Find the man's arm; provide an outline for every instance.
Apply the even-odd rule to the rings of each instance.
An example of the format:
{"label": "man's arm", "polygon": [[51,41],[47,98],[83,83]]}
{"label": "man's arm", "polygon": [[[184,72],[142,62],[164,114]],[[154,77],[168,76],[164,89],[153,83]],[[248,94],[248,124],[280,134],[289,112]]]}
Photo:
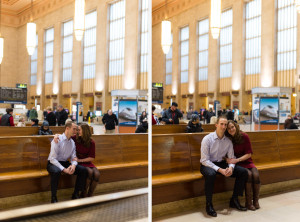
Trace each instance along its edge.
{"label": "man's arm", "polygon": [[118,126],[118,119],[116,115],[114,115],[115,119],[116,126]]}
{"label": "man's arm", "polygon": [[177,110],[178,118],[182,118],[183,116],[182,112],[178,109]]}
{"label": "man's arm", "polygon": [[167,111],[166,110],[163,114],[162,118],[162,122],[163,121],[167,123],[170,123],[169,119],[167,115]]}
{"label": "man's arm", "polygon": [[72,147],[71,162],[72,165],[76,166],[78,163],[78,162],[72,159],[76,158],[77,160],[76,152],[76,148],[74,143],[72,141],[73,146],[72,144],[73,147]]}
{"label": "man's arm", "polygon": [[220,167],[217,166],[210,160],[209,147],[210,146],[209,141],[207,137],[206,137],[202,140],[201,147],[201,158],[200,162],[205,166],[213,168],[216,171],[218,171]]}
{"label": "man's arm", "polygon": [[51,149],[50,153],[49,158],[50,163],[56,166],[62,171],[65,169],[59,162],[57,159],[57,156],[59,147],[59,143],[55,143],[54,140],[52,140],[51,145]]}

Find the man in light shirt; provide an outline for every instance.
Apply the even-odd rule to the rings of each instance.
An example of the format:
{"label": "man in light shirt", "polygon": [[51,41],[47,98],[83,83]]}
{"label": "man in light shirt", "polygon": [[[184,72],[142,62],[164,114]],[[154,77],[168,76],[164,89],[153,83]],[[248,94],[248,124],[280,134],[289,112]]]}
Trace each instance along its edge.
{"label": "man in light shirt", "polygon": [[[58,184],[60,178],[61,172],[70,175],[77,175],[74,193],[73,192],[72,199],[79,199],[79,192],[84,189],[85,183],[87,176],[87,171],[85,167],[78,165],[77,161],[75,144],[71,137],[75,134],[77,130],[77,126],[72,122],[68,122],[65,126],[65,132],[59,136],[59,140],[57,143],[53,140],[51,143],[51,150],[48,158],[48,162],[47,169],[51,177],[51,192],[52,196],[51,199],[51,203],[58,202],[56,196]],[[71,163],[67,160],[70,159]]]}
{"label": "man in light shirt", "polygon": [[234,177],[236,178],[232,197],[230,201],[230,207],[243,211],[247,210],[245,207],[241,206],[239,202],[238,197],[243,195],[245,184],[247,180],[248,174],[246,169],[242,167],[231,164],[228,165],[224,159],[224,157],[235,158],[234,154],[233,145],[230,139],[224,135],[227,127],[227,118],[224,116],[220,116],[217,120],[216,127],[216,131],[209,134],[203,138],[201,145],[201,166],[200,171],[205,179],[206,210],[207,214],[216,218],[217,214],[215,211],[212,204],[212,199],[215,179],[217,174],[221,174],[226,177]]}

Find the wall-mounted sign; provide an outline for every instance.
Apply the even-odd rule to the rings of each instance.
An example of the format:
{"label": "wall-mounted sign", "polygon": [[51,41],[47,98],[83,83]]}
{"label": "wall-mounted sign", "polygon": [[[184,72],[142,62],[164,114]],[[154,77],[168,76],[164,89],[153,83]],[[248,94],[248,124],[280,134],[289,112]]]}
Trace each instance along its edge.
{"label": "wall-mounted sign", "polygon": [[4,87],[0,87],[0,103],[20,104],[27,104],[27,88],[16,88]]}
{"label": "wall-mounted sign", "polygon": [[152,83],[152,102],[157,103],[163,103],[163,83]]}
{"label": "wall-mounted sign", "polygon": [[16,84],[16,88],[27,88],[27,84]]}

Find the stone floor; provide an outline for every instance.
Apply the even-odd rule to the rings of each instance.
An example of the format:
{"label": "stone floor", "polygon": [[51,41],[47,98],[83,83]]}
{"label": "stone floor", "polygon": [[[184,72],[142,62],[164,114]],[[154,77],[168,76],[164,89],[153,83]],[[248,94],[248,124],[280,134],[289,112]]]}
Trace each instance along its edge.
{"label": "stone floor", "polygon": [[300,190],[294,191],[261,198],[260,201],[261,209],[254,211],[250,211],[242,212],[229,208],[224,204],[215,206],[218,216],[214,218],[207,216],[203,207],[200,208],[199,211],[188,212],[161,218],[156,218],[155,221],[174,222],[180,222],[184,221],[193,222],[217,221],[228,222],[254,222],[296,222],[300,221]]}

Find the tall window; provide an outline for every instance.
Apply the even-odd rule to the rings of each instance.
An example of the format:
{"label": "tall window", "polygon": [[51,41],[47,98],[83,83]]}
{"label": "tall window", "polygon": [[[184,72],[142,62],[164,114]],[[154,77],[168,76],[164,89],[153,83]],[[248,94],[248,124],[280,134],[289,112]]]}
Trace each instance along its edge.
{"label": "tall window", "polygon": [[141,41],[141,48],[140,67],[140,73],[143,73],[148,72],[147,64],[149,63],[147,62],[148,56],[148,0],[141,0]]}
{"label": "tall window", "polygon": [[198,34],[199,32],[198,40],[199,54],[198,52],[199,58],[198,77],[199,81],[206,80],[208,79],[208,57],[209,37],[209,19],[207,18],[208,19],[204,19],[198,22]]}
{"label": "tall window", "polygon": [[230,9],[223,12],[222,12],[221,17],[221,21],[220,42],[220,78],[224,78],[231,77],[232,75],[232,19],[233,21],[232,9]]}
{"label": "tall window", "polygon": [[38,35],[36,35],[36,45],[35,50],[32,56],[31,57],[31,67],[30,65],[31,75],[30,84],[32,85],[36,85],[37,79],[37,58],[38,42]]}
{"label": "tall window", "polygon": [[281,1],[283,0],[278,0],[278,29],[277,62],[277,71],[290,70],[296,69],[296,56],[297,34],[297,14],[296,9],[294,4],[294,0],[289,0]]}
{"label": "tall window", "polygon": [[120,0],[110,5],[109,12],[109,76],[116,76],[123,75],[124,73],[124,56],[125,34],[125,0]]}
{"label": "tall window", "polygon": [[253,1],[246,3],[246,57],[245,74],[248,75],[255,74],[259,74],[261,71],[261,0],[253,0]]}
{"label": "tall window", "polygon": [[84,43],[84,64],[83,79],[91,79],[95,78],[96,55],[96,35],[97,17],[97,13],[98,12],[94,11],[85,15],[85,22]]}
{"label": "tall window", "polygon": [[70,81],[72,80],[72,59],[73,39],[73,20],[63,23],[63,47],[62,51],[63,57],[63,82]]}
{"label": "tall window", "polygon": [[180,55],[181,79],[181,83],[187,83],[188,81],[188,76],[189,58],[189,26],[180,29]]}
{"label": "tall window", "polygon": [[165,59],[166,59],[166,85],[171,85],[172,83],[172,48],[173,40],[173,36],[172,34],[171,38],[172,43],[170,47],[170,49]]}
{"label": "tall window", "polygon": [[54,36],[54,28],[49,28],[51,29],[47,29],[45,33],[45,84],[49,84],[53,82],[53,54]]}

